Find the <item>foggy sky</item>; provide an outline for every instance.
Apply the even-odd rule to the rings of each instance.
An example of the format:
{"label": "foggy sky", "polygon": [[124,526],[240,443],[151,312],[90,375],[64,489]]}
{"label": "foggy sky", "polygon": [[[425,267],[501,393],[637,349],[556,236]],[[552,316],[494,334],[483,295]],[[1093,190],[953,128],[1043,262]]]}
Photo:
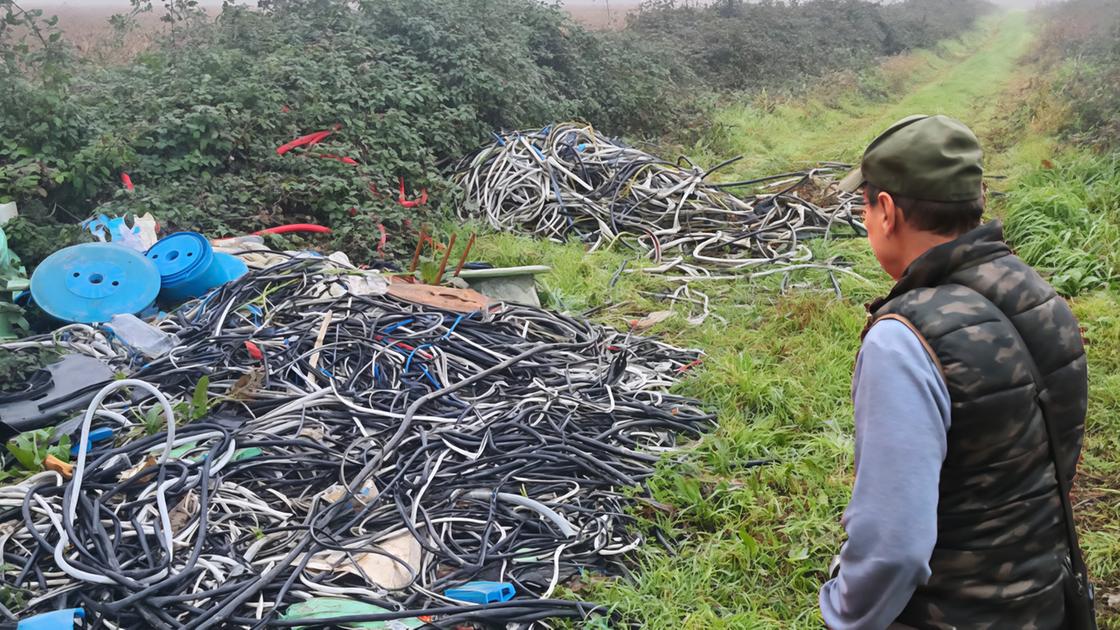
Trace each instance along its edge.
{"label": "foggy sky", "polygon": [[[26,8],[69,7],[103,7],[118,8],[125,11],[129,6],[128,0],[25,0],[20,4]],[[620,9],[639,4],[640,0],[564,0],[566,4],[577,6],[597,5],[602,6],[608,5],[616,9]],[[1055,0],[988,0],[1001,7],[1020,9],[1029,9]],[[200,0],[201,4],[207,6],[220,6],[223,0]]]}

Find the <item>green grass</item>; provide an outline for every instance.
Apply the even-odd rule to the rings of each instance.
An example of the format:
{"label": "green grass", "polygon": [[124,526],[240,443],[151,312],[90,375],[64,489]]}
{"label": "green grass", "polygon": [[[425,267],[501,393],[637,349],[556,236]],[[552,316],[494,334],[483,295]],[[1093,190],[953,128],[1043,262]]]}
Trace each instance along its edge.
{"label": "green grass", "polygon": [[1005,208],[1007,237],[1017,245],[1017,252],[1028,262],[1050,276],[1055,287],[1064,294],[1072,295],[1116,281],[1120,276],[1120,156],[1098,157],[1071,152],[1054,159],[1051,168],[1040,168],[1022,178],[1016,191],[1010,195]]}
{"label": "green grass", "polygon": [[[677,314],[651,330],[674,344],[704,349],[706,361],[678,386],[680,392],[705,400],[719,414],[720,426],[686,451],[665,459],[651,485],[655,504],[639,514],[646,528],[660,527],[675,542],[672,550],[651,542],[634,555],[633,579],[588,578],[578,597],[607,603],[644,628],[820,628],[816,597],[829,561],[843,540],[840,516],[850,496],[852,453],[850,378],[865,314],[862,304],[890,287],[862,240],[815,242],[817,257],[841,256],[871,282],[841,276],[842,298],[833,297],[823,271],[798,273],[791,294],[781,294],[777,275],[755,281],[695,283],[712,298],[712,316],[700,326],[688,325],[684,306],[671,306]],[[707,163],[739,153],[748,155],[734,175],[761,175],[805,162],[854,158],[863,144],[892,121],[912,112],[946,112],[968,121],[987,143],[999,146],[988,160],[1016,176],[1005,184],[1018,207],[1053,208],[1045,198],[1048,177],[1034,172],[1055,142],[1023,125],[1008,125],[1005,114],[1018,107],[1015,87],[1030,71],[1015,62],[1029,47],[1033,31],[1022,14],[990,19],[977,33],[935,53],[918,53],[908,61],[915,69],[905,93],[886,100],[870,99],[857,88],[824,99],[760,109],[754,105],[734,105],[719,115],[732,134],[701,158]],[[1104,592],[1120,593],[1120,409],[1120,294],[1103,289],[1073,302],[1090,338],[1091,406],[1085,458],[1077,492],[1085,546],[1094,577]],[[675,285],[640,274],[623,272],[612,285],[617,270],[633,253],[620,249],[587,254],[579,244],[556,245],[508,235],[482,235],[474,255],[500,265],[547,264],[554,270],[543,278],[549,306],[578,314],[595,308],[595,319],[618,327],[668,305],[655,296]],[[1095,234],[1090,223],[1071,231],[1068,246]],[[761,457],[774,460],[768,467],[748,468],[745,463]],[[1001,216],[1013,207],[1010,202],[995,209]],[[1117,623],[1116,615],[1105,618],[1104,627]]]}
{"label": "green grass", "polygon": [[1120,610],[1112,602],[1120,593],[1120,287],[1117,283],[1120,278],[1120,154],[1098,156],[1071,149],[1022,175],[1003,206],[1008,238],[1020,255],[1050,278],[1058,290],[1071,297],[1072,306],[1083,327],[1089,359],[1090,393],[1085,446],[1074,493],[1075,510],[1091,576],[1101,591],[1102,628],[1120,628]]}
{"label": "green grass", "polygon": [[[713,316],[700,326],[688,326],[683,309],[651,331],[676,344],[704,349],[708,354],[702,369],[681,384],[678,391],[704,400],[720,415],[720,426],[681,456],[666,460],[652,483],[653,497],[662,507],[645,514],[646,525],[659,527],[680,545],[678,554],[650,544],[637,557],[639,581],[591,581],[591,598],[610,602],[648,628],[719,628],[819,626],[814,597],[829,559],[840,543],[839,513],[848,500],[852,442],[849,379],[864,315],[860,303],[888,287],[883,277],[870,285],[848,277],[839,278],[846,298],[835,300],[823,272],[807,272],[795,278],[809,286],[780,296],[777,276],[758,282],[713,283],[703,288],[713,300]],[[547,264],[554,269],[544,280],[551,305],[576,313],[613,303],[621,306],[600,311],[596,319],[618,326],[667,306],[645,293],[666,290],[664,282],[641,274],[623,274],[612,288],[610,282],[625,256],[617,251],[586,254],[578,243],[559,246],[507,235],[489,235],[479,241],[478,256],[500,265]],[[840,255],[869,270],[873,260],[861,240],[820,244],[821,255]],[[772,465],[748,470],[744,463],[761,458],[776,460]]]}
{"label": "green grass", "polygon": [[856,161],[864,146],[891,123],[907,115],[918,113],[951,115],[967,122],[983,137],[992,130],[1001,104],[994,98],[1016,70],[1018,59],[1027,52],[1034,32],[1025,12],[989,18],[975,31],[934,51],[920,51],[889,62],[865,80],[887,93],[878,97],[867,96],[866,89],[847,90],[836,94],[823,85],[820,97],[774,104],[762,99],[734,104],[716,114],[714,131],[707,140],[692,148],[702,160],[713,153],[746,156],[735,166],[738,173],[776,172],[789,166],[814,164],[824,160]]}
{"label": "green grass", "polygon": [[[1092,577],[1102,593],[1098,600],[1105,601],[1120,594],[1120,338],[1120,295],[1114,290],[1096,292],[1073,301],[1075,311],[1085,329],[1085,335],[1089,343],[1090,397],[1085,448],[1077,482],[1075,505],[1082,541]],[[1105,628],[1120,628],[1120,610],[1114,605],[1105,609]]]}

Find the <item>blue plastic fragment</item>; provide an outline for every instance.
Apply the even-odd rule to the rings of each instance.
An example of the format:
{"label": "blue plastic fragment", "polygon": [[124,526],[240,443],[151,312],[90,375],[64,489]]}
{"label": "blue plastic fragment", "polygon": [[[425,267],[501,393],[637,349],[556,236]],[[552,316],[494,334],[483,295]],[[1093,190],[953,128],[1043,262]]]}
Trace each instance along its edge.
{"label": "blue plastic fragment", "polygon": [[217,263],[224,273],[226,278],[225,282],[235,280],[248,273],[248,268],[245,262],[240,258],[236,256],[222,252],[215,252],[214,255]]}
{"label": "blue plastic fragment", "polygon": [[85,619],[85,611],[81,608],[74,608],[48,612],[20,621],[17,626],[17,630],[73,630],[75,619]]}
{"label": "blue plastic fragment", "polygon": [[514,586],[507,582],[475,581],[456,587],[445,590],[445,596],[456,600],[479,604],[506,602],[513,598],[515,594]]}
{"label": "blue plastic fragment", "polygon": [[100,214],[98,217],[84,221],[81,225],[100,240],[105,241],[114,241],[118,242],[124,239],[123,235],[126,231],[133,234],[139,233],[139,228],[129,228],[125,223],[124,217],[115,217],[111,218],[104,214]]}
{"label": "blue plastic fragment", "polygon": [[[105,441],[113,438],[114,434],[113,429],[109,427],[99,427],[90,431],[89,435],[87,451],[92,449],[95,443]],[[75,444],[71,449],[71,455],[76,457],[79,451],[80,444]]]}
{"label": "blue plastic fragment", "polygon": [[382,330],[382,334],[389,334],[398,328],[409,324],[413,323],[414,319],[407,319],[402,321],[391,324],[387,326]]}

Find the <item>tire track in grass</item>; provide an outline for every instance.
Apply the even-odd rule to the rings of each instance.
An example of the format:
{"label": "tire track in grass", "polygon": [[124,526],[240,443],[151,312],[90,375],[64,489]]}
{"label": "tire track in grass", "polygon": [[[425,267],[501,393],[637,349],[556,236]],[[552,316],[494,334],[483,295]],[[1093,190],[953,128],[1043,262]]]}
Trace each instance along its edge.
{"label": "tire track in grass", "polygon": [[1000,112],[1000,96],[1010,83],[1035,35],[1026,13],[1004,13],[987,19],[982,26],[959,42],[945,44],[940,54],[913,52],[908,65],[919,78],[904,94],[873,100],[853,90],[824,102],[818,98],[805,103],[790,102],[766,108],[747,103],[730,107],[716,114],[716,122],[734,136],[726,140],[727,153],[745,156],[736,169],[738,174],[764,174],[799,164],[811,164],[828,160],[856,160],[865,145],[880,131],[896,120],[913,113],[944,114],[964,120],[983,138]]}

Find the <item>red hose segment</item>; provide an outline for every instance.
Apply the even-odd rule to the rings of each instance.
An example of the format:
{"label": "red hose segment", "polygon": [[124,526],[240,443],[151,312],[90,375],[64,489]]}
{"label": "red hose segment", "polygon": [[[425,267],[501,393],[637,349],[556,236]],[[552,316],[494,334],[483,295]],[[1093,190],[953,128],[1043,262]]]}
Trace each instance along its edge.
{"label": "red hose segment", "polygon": [[315,144],[322,141],[333,132],[329,130],[325,130],[299,137],[277,148],[277,155],[283,155],[295,148],[302,146],[307,146]]}
{"label": "red hose segment", "polygon": [[299,232],[322,233],[326,234],[331,233],[331,228],[315,224],[290,224],[269,228],[254,232],[253,235],[280,234]]}

